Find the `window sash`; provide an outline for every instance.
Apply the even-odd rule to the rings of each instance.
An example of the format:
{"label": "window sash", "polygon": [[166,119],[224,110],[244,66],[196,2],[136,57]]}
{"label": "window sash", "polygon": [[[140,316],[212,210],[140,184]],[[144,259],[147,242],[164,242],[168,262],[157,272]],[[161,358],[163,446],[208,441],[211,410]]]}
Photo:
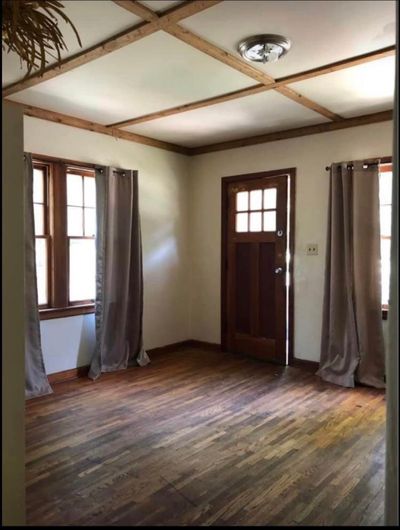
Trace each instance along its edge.
{"label": "window sash", "polygon": [[[67,176],[68,172],[81,175],[83,182],[83,177],[89,177],[94,178],[94,171],[92,167],[77,163],[72,165],[62,160],[53,160],[49,157],[40,158],[34,156],[33,163],[35,168],[44,170],[45,179],[44,208],[45,213],[44,228],[44,235],[39,235],[34,237],[46,238],[47,244],[47,303],[39,306],[40,319],[55,318],[77,314],[94,313],[94,300],[69,301],[69,239],[74,236],[67,236]],[[78,236],[82,238],[95,240],[95,236]]]}

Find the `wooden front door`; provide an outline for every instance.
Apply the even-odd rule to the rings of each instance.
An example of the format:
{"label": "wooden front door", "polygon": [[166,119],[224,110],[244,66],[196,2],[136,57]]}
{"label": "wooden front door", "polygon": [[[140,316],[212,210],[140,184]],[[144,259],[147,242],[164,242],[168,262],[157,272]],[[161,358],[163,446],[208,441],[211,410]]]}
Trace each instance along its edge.
{"label": "wooden front door", "polygon": [[240,181],[233,177],[223,185],[225,196],[225,235],[222,242],[227,246],[223,251],[225,259],[225,297],[223,321],[225,326],[224,335],[225,346],[228,351],[245,353],[266,360],[285,365],[287,361],[286,343],[287,339],[288,292],[287,287],[288,197],[288,174],[265,173],[256,178],[247,177]]}

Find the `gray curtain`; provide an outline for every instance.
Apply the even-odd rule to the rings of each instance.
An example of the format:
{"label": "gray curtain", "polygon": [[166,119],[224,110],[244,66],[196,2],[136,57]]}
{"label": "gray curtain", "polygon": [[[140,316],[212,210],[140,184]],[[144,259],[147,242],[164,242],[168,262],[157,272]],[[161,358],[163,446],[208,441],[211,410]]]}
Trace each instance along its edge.
{"label": "gray curtain", "polygon": [[381,299],[380,244],[379,197],[379,177],[377,164],[363,168],[363,162],[357,161],[352,163],[333,164],[331,169],[324,298],[320,368],[317,373],[324,380],[347,387],[353,387],[356,381],[363,384],[379,388],[384,388],[385,361]]}
{"label": "gray curtain", "polygon": [[96,246],[96,300],[95,309],[96,331],[96,346],[89,373],[90,378],[95,379],[103,372],[109,372],[123,369],[136,364],[143,366],[150,361],[143,347],[142,329],[143,307],[143,290],[140,222],[138,204],[138,180],[136,171],[108,168],[96,168],[97,227]]}
{"label": "gray curtain", "polygon": [[27,399],[46,394],[52,393],[45,371],[41,345],[40,324],[39,320],[37,286],[36,269],[34,228],[33,197],[33,167],[31,154],[26,153],[24,157],[25,163],[24,167],[25,201],[25,394]]}

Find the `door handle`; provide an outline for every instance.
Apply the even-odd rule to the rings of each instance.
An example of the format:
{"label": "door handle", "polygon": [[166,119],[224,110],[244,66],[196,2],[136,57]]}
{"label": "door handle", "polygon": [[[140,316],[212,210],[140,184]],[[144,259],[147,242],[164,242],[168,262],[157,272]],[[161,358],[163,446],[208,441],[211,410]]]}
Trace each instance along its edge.
{"label": "door handle", "polygon": [[283,268],[281,267],[279,267],[275,269],[275,274],[282,274],[283,272]]}

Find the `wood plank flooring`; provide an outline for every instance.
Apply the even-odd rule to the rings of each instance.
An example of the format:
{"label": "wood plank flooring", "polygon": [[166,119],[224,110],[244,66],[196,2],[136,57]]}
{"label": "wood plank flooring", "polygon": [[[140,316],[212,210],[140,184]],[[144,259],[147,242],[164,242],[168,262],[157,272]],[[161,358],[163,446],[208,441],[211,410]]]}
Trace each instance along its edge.
{"label": "wood plank flooring", "polygon": [[278,525],[383,525],[385,406],[384,392],[364,387],[345,389],[323,382],[311,372],[299,368],[281,367],[237,355],[188,348],[182,351],[157,356],[149,366],[102,376],[96,383],[85,379],[55,385],[55,394],[27,402],[27,519],[29,525]]}

